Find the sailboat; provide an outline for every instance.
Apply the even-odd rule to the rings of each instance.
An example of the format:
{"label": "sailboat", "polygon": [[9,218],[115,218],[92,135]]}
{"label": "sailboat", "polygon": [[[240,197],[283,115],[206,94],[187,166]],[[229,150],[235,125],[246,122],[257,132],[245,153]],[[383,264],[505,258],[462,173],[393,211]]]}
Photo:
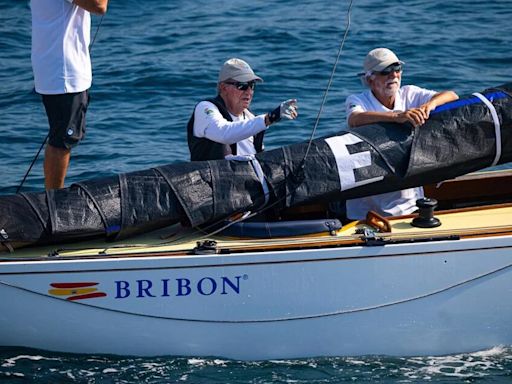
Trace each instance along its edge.
{"label": "sailboat", "polygon": [[[418,129],[400,124],[377,124],[269,151],[247,158],[175,164],[110,177],[84,181],[62,190],[0,196],[0,346],[22,346],[63,352],[138,355],[216,356],[247,360],[320,356],[393,355],[435,355],[474,351],[494,346],[512,344],[512,303],[508,296],[512,289],[512,172],[478,170],[512,161],[512,83],[462,97],[435,110],[425,125]],[[369,211],[366,220],[348,221],[332,208],[345,200],[419,185],[425,186],[427,198],[418,202],[418,214],[396,217],[384,217]]]}

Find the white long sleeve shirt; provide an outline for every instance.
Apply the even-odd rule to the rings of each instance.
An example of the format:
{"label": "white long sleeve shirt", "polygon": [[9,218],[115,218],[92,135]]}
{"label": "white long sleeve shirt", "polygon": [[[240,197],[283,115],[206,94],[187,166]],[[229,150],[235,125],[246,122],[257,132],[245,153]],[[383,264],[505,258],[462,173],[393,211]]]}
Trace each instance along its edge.
{"label": "white long sleeve shirt", "polygon": [[193,133],[195,137],[204,138],[223,144],[231,145],[237,143],[237,155],[244,155],[255,154],[256,152],[253,142],[253,136],[268,128],[265,124],[265,115],[254,116],[250,111],[245,110],[241,116],[230,115],[233,120],[232,122],[225,119],[215,105],[208,101],[203,101],[198,103],[194,111],[194,120]]}

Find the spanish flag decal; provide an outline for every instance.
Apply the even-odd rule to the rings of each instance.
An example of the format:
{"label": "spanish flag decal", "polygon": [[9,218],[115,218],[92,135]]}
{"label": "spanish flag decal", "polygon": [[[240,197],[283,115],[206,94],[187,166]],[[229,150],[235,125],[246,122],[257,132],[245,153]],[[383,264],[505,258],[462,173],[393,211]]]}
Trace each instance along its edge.
{"label": "spanish flag decal", "polygon": [[67,296],[65,300],[70,300],[70,301],[103,297],[107,296],[106,293],[98,291],[97,287],[98,283],[92,282],[80,282],[76,283],[53,283],[49,284],[55,289],[50,289],[48,293],[55,296]]}

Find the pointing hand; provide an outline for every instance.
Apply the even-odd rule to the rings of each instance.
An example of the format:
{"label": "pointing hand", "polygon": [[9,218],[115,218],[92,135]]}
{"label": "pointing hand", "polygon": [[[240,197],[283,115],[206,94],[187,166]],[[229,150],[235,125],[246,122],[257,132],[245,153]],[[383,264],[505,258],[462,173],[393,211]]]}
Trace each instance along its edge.
{"label": "pointing hand", "polygon": [[282,117],[289,119],[296,119],[298,115],[298,110],[297,112],[298,107],[296,99],[288,99],[280,104],[278,107],[268,114],[268,120],[270,124],[280,121]]}

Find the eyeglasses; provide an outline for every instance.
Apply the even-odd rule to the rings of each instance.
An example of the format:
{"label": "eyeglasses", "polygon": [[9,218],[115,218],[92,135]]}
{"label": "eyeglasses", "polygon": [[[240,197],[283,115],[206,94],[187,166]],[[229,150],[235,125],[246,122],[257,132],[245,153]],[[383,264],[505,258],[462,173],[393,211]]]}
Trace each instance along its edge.
{"label": "eyeglasses", "polygon": [[401,72],[402,70],[402,65],[398,63],[394,63],[396,64],[392,64],[381,71],[377,71],[374,73],[376,73],[383,76],[387,76],[392,73],[397,72]]}
{"label": "eyeglasses", "polygon": [[255,81],[252,81],[248,82],[226,82],[224,83],[232,85],[237,89],[243,91],[250,89],[254,90],[256,83]]}

